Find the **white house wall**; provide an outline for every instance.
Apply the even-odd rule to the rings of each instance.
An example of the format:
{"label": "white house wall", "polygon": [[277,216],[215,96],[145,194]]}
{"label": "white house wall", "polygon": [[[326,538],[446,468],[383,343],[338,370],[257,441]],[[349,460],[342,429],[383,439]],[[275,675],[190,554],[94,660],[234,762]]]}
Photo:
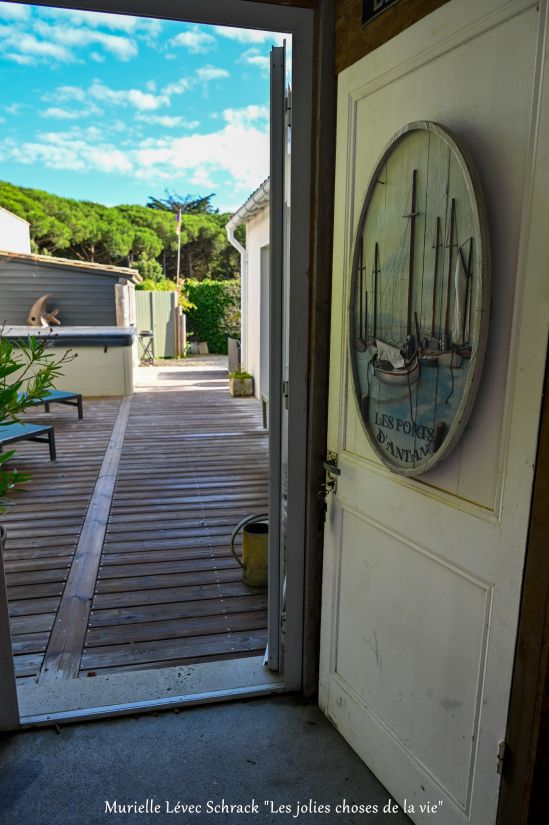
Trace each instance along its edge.
{"label": "white house wall", "polygon": [[248,323],[245,350],[242,354],[242,364],[244,369],[251,373],[254,379],[254,395],[260,399],[261,374],[261,333],[260,329],[261,263],[261,248],[269,244],[269,209],[265,209],[248,221],[246,225],[246,246],[248,257],[247,299],[247,313]]}
{"label": "white house wall", "polygon": [[28,222],[0,207],[0,250],[29,254],[31,253],[30,234],[30,227]]}

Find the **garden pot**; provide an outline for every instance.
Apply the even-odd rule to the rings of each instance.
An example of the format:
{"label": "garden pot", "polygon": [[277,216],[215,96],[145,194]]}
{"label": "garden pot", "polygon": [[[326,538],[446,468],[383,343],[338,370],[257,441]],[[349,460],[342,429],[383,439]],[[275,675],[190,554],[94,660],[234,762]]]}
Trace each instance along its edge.
{"label": "garden pot", "polygon": [[[241,520],[232,533],[230,544],[231,551],[236,561],[242,568],[242,579],[245,584],[255,587],[265,587],[268,582],[268,515],[262,514],[249,516]],[[234,544],[236,536],[242,529],[242,559],[237,555]]]}
{"label": "garden pot", "polygon": [[253,378],[229,378],[229,391],[232,397],[248,397],[253,395]]}

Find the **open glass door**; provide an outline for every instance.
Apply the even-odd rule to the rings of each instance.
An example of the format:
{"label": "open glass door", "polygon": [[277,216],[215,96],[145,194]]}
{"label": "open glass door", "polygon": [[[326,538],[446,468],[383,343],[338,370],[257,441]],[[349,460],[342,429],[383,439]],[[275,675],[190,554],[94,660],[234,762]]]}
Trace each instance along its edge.
{"label": "open glass door", "polygon": [[284,210],[285,132],[285,46],[271,49],[270,89],[270,272],[269,329],[270,333],[269,360],[269,524],[269,569],[268,642],[267,660],[270,670],[277,671],[282,667],[281,621],[283,606],[283,571],[281,565],[285,531],[283,484],[283,455],[284,451],[283,424],[283,377],[285,327],[284,318],[285,230]]}
{"label": "open glass door", "polygon": [[[303,534],[305,486],[303,482],[305,462],[307,331],[310,199],[311,78],[313,63],[313,14],[311,10],[255,4],[253,10],[242,0],[235,0],[219,19],[219,10],[194,9],[191,0],[182,0],[177,16],[199,23],[224,23],[289,33],[296,43],[293,55],[293,92],[296,103],[293,130],[293,153],[298,160],[291,171],[294,200],[292,240],[287,230],[289,221],[288,149],[285,95],[285,49],[273,49],[271,101],[272,123],[271,265],[266,267],[270,293],[271,359],[269,363],[270,422],[272,437],[270,461],[271,480],[270,487],[271,536],[270,541],[269,670],[262,666],[262,656],[249,656],[238,661],[233,680],[226,677],[231,664],[221,661],[219,675],[205,685],[198,682],[197,667],[191,668],[197,679],[176,695],[172,685],[158,680],[164,668],[151,669],[150,683],[140,689],[130,671],[117,672],[106,689],[98,676],[92,679],[63,679],[64,693],[56,686],[55,707],[47,706],[49,718],[54,713],[57,722],[110,715],[172,704],[184,704],[299,687],[301,671],[302,605],[304,554]],[[0,571],[0,728],[21,726],[39,724],[45,716],[38,692],[25,704],[24,692],[30,695],[31,680],[18,680],[20,714],[18,710],[3,571]],[[242,670],[254,672],[244,685]],[[254,650],[263,652],[264,635]],[[282,643],[285,624],[287,628],[287,643]],[[289,278],[289,259],[292,263],[292,284]],[[84,686],[87,691],[84,701],[79,692]],[[284,672],[284,685],[276,674]],[[292,394],[289,398],[287,385],[292,384]],[[173,585],[164,579],[160,584]]]}

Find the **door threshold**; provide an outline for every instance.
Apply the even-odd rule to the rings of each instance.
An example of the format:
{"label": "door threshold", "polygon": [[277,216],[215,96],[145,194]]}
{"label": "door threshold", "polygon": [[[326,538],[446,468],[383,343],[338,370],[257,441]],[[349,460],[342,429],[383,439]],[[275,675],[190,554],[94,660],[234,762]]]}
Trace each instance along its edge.
{"label": "door threshold", "polygon": [[71,723],[111,717],[166,710],[173,708],[255,697],[284,691],[285,685],[281,675],[272,673],[263,666],[263,656],[141,671],[130,671],[66,680],[59,680],[46,684],[26,684],[18,687],[21,729]]}

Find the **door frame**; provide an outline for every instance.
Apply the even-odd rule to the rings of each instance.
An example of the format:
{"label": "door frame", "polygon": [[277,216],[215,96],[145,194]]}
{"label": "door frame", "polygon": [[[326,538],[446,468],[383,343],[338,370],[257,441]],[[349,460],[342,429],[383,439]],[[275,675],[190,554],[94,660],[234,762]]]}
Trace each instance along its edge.
{"label": "door frame", "polygon": [[546,561],[547,535],[547,496],[549,492],[549,347],[547,354],[543,400],[526,556],[506,739],[506,748],[498,813],[497,825],[505,825],[510,822],[520,825],[526,825],[540,815],[540,822],[548,799],[542,773],[549,757],[549,744],[543,732],[549,729],[549,592],[549,568]]}
{"label": "door frame", "polygon": [[[177,20],[190,23],[223,25],[266,30],[291,34],[293,55],[292,92],[293,99],[291,188],[292,192],[290,255],[290,308],[289,327],[290,343],[289,374],[290,395],[289,404],[288,453],[287,565],[284,686],[287,691],[300,689],[302,685],[303,630],[307,456],[308,358],[309,336],[309,271],[311,224],[312,113],[314,65],[315,14],[310,2],[305,7],[244,0],[158,0],[86,0],[50,2],[37,1],[35,5],[79,10],[116,12],[157,19]],[[13,678],[13,659],[7,657],[4,644],[0,650],[0,665],[7,681],[0,683],[0,699],[4,696],[4,684],[9,685]],[[12,702],[6,705],[1,722],[5,729],[16,729],[20,724],[18,708]],[[112,708],[110,715],[128,712],[121,706]],[[0,634],[6,631],[5,624],[0,613]]]}
{"label": "door frame", "polygon": [[1,668],[2,676],[0,680],[0,731],[11,730],[19,724],[19,717],[16,684],[15,678],[9,621],[8,606],[2,550],[3,546],[3,538],[0,534],[0,665],[7,663],[6,667]]}

